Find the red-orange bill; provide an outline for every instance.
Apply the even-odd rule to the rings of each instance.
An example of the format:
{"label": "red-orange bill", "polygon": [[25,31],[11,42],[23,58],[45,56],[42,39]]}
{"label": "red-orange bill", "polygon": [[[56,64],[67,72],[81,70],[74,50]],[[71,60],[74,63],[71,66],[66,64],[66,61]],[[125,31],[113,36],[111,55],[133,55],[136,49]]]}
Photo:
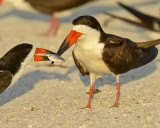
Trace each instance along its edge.
{"label": "red-orange bill", "polygon": [[84,34],[79,32],[78,32],[74,30],[72,30],[63,42],[60,47],[58,51],[57,50],[57,55],[60,56],[69,48],[74,44],[75,44],[80,36]]}
{"label": "red-orange bill", "polygon": [[49,53],[49,51],[45,49],[40,48],[36,48],[35,53],[35,54],[48,53]]}
{"label": "red-orange bill", "polygon": [[46,61],[50,59],[46,56],[34,55],[34,62],[41,61]]}
{"label": "red-orange bill", "polygon": [[62,62],[65,60],[61,57],[60,57],[55,53],[51,51],[41,48],[36,48],[34,58],[34,62],[39,61],[45,61],[52,60],[50,61],[57,63]]}

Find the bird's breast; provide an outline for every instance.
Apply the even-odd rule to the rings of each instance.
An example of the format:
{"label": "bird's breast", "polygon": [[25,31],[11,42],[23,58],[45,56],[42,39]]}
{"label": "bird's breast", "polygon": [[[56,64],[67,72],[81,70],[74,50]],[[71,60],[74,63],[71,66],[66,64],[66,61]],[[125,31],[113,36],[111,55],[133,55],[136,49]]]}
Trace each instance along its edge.
{"label": "bird's breast", "polygon": [[92,41],[94,42],[86,42],[82,44],[81,43],[77,43],[75,47],[73,52],[74,52],[75,55],[79,62],[86,66],[86,67],[89,71],[91,74],[91,72],[98,75],[107,74],[111,74],[110,70],[108,68],[102,59],[102,54],[104,46],[104,44],[103,43],[99,43]]}

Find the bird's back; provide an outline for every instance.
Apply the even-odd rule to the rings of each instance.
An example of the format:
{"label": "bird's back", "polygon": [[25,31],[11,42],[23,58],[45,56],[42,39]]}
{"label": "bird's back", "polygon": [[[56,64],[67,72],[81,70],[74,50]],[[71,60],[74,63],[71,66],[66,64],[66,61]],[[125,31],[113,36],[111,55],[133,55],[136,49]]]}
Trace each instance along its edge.
{"label": "bird's back", "polygon": [[51,14],[54,12],[60,11],[75,7],[79,6],[90,1],[93,1],[91,0],[25,0],[28,1],[31,5],[31,6],[38,10],[39,11],[40,11],[44,13]]}

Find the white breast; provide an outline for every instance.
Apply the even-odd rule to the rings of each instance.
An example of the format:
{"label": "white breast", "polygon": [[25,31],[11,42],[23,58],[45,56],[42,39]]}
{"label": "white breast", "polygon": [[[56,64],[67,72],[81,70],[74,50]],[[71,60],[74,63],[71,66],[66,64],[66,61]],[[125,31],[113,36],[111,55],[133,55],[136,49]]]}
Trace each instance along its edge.
{"label": "white breast", "polygon": [[104,46],[104,44],[102,43],[98,43],[99,41],[100,33],[95,31],[93,34],[87,34],[83,35],[79,38],[77,43],[76,44],[74,48],[74,53],[79,62],[86,66],[86,67],[89,71],[89,72],[97,75],[100,76],[103,74],[111,74],[110,70],[108,68],[105,64],[102,59],[102,54]]}

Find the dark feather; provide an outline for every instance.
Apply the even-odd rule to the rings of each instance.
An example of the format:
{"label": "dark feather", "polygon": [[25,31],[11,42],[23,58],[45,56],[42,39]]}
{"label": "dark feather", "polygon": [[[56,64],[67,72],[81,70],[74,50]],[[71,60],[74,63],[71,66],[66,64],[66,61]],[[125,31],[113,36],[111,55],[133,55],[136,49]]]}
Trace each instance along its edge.
{"label": "dark feather", "polygon": [[0,73],[0,95],[8,86],[9,88],[9,86],[11,83],[12,77],[12,73],[8,71],[5,71],[1,70]]}
{"label": "dark feather", "polygon": [[143,53],[143,57],[138,60],[137,65],[133,68],[137,68],[149,63],[149,62],[153,61],[156,57],[158,53],[158,49],[155,47],[150,47],[152,48],[142,49]]}
{"label": "dark feather", "polygon": [[101,42],[106,44],[105,45],[103,52],[102,58],[105,63],[110,70],[115,74],[121,74],[126,72],[132,69],[137,65],[138,61],[142,56],[143,54],[141,49],[137,47],[137,45],[130,40],[128,39],[119,37],[114,35],[107,34],[103,33],[101,37]]}
{"label": "dark feather", "polygon": [[143,52],[143,57],[139,59],[139,60],[136,66],[134,67],[136,68],[140,67],[150,62],[155,59],[158,53],[158,49],[155,47],[153,47],[159,44],[160,44],[160,39],[156,39],[158,40],[147,41],[147,42],[136,43],[136,44],[140,49],[141,47],[141,49]]}
{"label": "dark feather", "polygon": [[156,31],[154,30],[153,29],[152,24],[149,24],[145,22],[139,22],[133,21],[123,17],[117,16],[107,12],[104,12],[104,14],[108,15],[114,18],[116,18],[122,20],[126,22],[132,23],[132,24],[140,26],[148,29],[151,30]]}
{"label": "dark feather", "polygon": [[132,69],[140,67],[150,62],[155,59],[158,53],[158,49],[155,47],[154,46],[158,44],[160,44],[160,39],[156,40],[139,43],[135,43],[128,39],[119,37],[114,35],[103,33],[102,32],[101,38],[102,39],[100,39],[102,43],[105,43],[105,46],[103,52],[103,58],[102,58],[105,63],[112,72],[117,75],[117,74],[121,74],[126,72]]}
{"label": "dark feather", "polygon": [[146,14],[142,13],[139,11],[137,11],[137,10],[130,7],[119,2],[118,3],[119,5],[128,11],[140,20],[140,22],[133,21],[126,18],[125,18],[118,16],[105,12],[104,12],[105,14],[118,19],[134,24],[145,28],[156,32],[160,32],[160,19],[157,18]]}
{"label": "dark feather", "polygon": [[141,21],[152,24],[154,20],[159,20],[157,18],[150,16],[146,14],[142,13],[139,11],[137,11],[137,10],[123,4],[119,2],[118,3],[119,5],[127,10],[132,14],[141,20]]}
{"label": "dark feather", "polygon": [[77,60],[74,54],[74,52],[72,52],[72,55],[75,63],[80,72],[83,76],[88,75],[89,75],[89,71],[84,67],[82,65],[78,60],[78,58]]}
{"label": "dark feather", "polygon": [[44,12],[42,13],[53,14],[53,12],[61,11],[64,10],[75,7],[79,6],[87,2],[92,1],[94,0],[27,0],[25,1],[29,2],[31,6],[39,11]]}
{"label": "dark feather", "polygon": [[160,39],[156,39],[158,40],[155,40],[143,42],[139,43],[141,42],[135,44],[137,45],[137,46],[143,49],[151,48],[152,47],[156,45],[160,44]]}
{"label": "dark feather", "polygon": [[0,70],[6,70],[10,71],[14,76],[15,72],[16,74],[20,68],[21,64],[28,55],[30,52],[33,46],[31,44],[27,44],[23,43],[25,44],[21,44],[14,47],[5,54],[0,60]]}

